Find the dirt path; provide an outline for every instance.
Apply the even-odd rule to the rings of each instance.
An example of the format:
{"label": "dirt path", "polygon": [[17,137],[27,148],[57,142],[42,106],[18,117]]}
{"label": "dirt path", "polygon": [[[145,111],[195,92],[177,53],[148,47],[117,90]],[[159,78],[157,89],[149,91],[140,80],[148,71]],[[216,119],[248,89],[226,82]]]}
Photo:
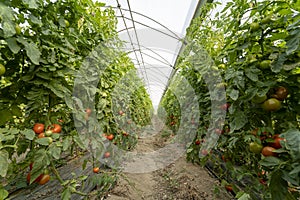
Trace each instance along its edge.
{"label": "dirt path", "polygon": [[[217,199],[228,200],[232,198],[223,188],[218,196],[214,191],[219,184],[217,180],[209,175],[206,169],[194,164],[186,162],[185,157],[182,157],[164,168],[152,172],[142,173],[124,173],[124,177],[120,178],[116,186],[108,195],[105,199],[110,200],[210,200]],[[151,152],[163,147],[165,145],[172,139],[172,134],[168,131],[162,131],[163,124],[156,120],[157,121],[153,121],[153,126],[149,126],[142,135],[135,151],[140,152]]]}

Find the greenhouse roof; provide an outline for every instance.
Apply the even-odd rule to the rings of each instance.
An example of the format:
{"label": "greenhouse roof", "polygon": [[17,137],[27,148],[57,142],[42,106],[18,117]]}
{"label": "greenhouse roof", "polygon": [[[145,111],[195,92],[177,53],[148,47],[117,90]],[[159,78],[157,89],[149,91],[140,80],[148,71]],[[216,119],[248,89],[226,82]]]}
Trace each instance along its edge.
{"label": "greenhouse roof", "polygon": [[162,95],[166,87],[175,63],[179,51],[182,45],[181,42],[185,35],[186,29],[189,25],[197,8],[202,1],[192,0],[141,0],[100,0],[108,6],[113,7],[118,18],[118,29],[120,38],[126,42],[126,50],[133,61],[138,71],[139,76],[144,80],[148,92],[152,100],[154,107],[158,105]]}

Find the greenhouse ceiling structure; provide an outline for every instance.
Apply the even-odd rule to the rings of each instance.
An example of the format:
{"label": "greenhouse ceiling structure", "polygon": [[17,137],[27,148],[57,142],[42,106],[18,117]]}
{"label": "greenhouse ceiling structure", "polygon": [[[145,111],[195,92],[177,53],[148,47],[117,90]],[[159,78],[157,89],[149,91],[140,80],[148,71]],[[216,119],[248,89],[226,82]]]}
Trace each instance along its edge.
{"label": "greenhouse ceiling structure", "polygon": [[126,50],[138,70],[138,74],[144,81],[148,92],[152,100],[154,106],[156,108],[168,84],[168,81],[174,72],[175,63],[183,44],[186,29],[190,24],[193,18],[195,18],[200,8],[206,1],[188,0],[184,1],[180,0],[166,0],[162,1],[158,0],[105,0],[106,6],[112,7],[115,10],[118,21],[117,29],[121,40],[125,41]]}

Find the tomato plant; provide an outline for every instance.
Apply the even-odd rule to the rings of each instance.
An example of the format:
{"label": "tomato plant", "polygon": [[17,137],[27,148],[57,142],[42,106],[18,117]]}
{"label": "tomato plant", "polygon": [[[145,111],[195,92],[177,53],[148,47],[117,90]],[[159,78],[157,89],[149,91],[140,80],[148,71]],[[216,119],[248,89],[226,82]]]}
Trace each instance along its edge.
{"label": "tomato plant", "polygon": [[[78,152],[85,152],[91,150],[84,139],[93,140],[93,150],[102,151],[103,141],[98,138],[101,134],[94,134],[90,137],[81,137],[86,130],[94,125],[100,124],[103,130],[96,132],[116,133],[115,141],[117,145],[127,150],[136,144],[139,127],[150,122],[152,104],[142,82],[136,73],[134,65],[125,52],[119,50],[122,43],[117,37],[116,25],[117,21],[113,8],[105,8],[103,3],[90,0],[70,1],[42,1],[38,0],[28,1],[21,1],[5,0],[0,2],[0,49],[0,74],[1,78],[0,87],[0,175],[1,179],[0,192],[0,199],[5,199],[9,194],[11,186],[9,184],[14,182],[19,176],[24,175],[24,183],[27,175],[30,184],[43,174],[42,178],[38,182],[43,185],[50,180],[50,174],[44,173],[45,169],[50,169],[51,173],[59,182],[63,188],[62,194],[67,200],[73,192],[86,196],[86,193],[79,191],[77,185],[82,184],[83,178],[76,178],[69,180],[63,180],[57,168],[62,163],[64,155],[77,156]],[[99,50],[105,53],[99,62],[106,58],[106,64],[98,69],[103,73],[98,75],[99,83],[87,88],[90,94],[97,91],[94,96],[76,94],[75,78],[80,85],[90,86],[91,81],[90,71],[86,70],[87,60],[101,43],[111,47]],[[120,98],[128,99],[128,105],[123,108],[121,99],[116,106],[112,104],[112,93],[117,84],[130,70],[134,71],[129,77],[131,85],[125,85],[122,90],[130,91],[133,84],[137,83],[140,88]],[[114,115],[114,107],[122,107],[126,114],[119,117]],[[131,117],[136,124],[122,125],[128,120],[127,116]],[[131,134],[125,137],[121,134],[127,127]],[[92,151],[92,156],[88,158],[88,162],[95,163],[95,156]],[[94,104],[84,105],[89,99],[96,99]],[[30,175],[28,175],[26,169],[30,165]],[[116,48],[110,46],[114,40]],[[101,184],[99,180],[93,182]]]}
{"label": "tomato plant", "polygon": [[[204,165],[207,160],[215,158],[203,147],[214,140],[215,135],[220,136],[214,148],[215,152],[219,152],[226,160],[227,171],[219,176],[223,177],[230,176],[238,180],[245,178],[254,183],[237,191],[236,198],[254,199],[258,197],[262,199],[297,199],[299,195],[300,178],[299,169],[299,155],[300,127],[299,123],[300,109],[300,92],[299,77],[300,73],[299,40],[300,28],[299,1],[242,1],[238,0],[227,3],[222,11],[218,12],[214,17],[207,17],[218,3],[207,3],[201,10],[199,17],[195,19],[187,30],[187,44],[175,67],[178,71],[170,82],[170,91],[166,91],[160,105],[160,115],[175,116],[180,120],[185,110],[185,103],[197,98],[200,116],[195,120],[198,126],[194,140],[187,149],[187,159]],[[179,106],[175,95],[171,91],[179,90],[178,76],[184,77],[193,86],[195,96],[188,93],[182,93],[180,98],[184,99]],[[220,124],[231,131],[213,135],[210,125],[216,126]],[[226,99],[219,98],[215,99],[212,95],[221,88],[226,89]],[[226,104],[219,105],[220,111],[211,112],[213,108],[212,102],[221,102],[225,100]],[[214,79],[214,75],[223,77],[220,83],[210,83]],[[266,173],[261,181],[256,174],[264,169]],[[225,120],[219,120],[217,116],[221,116],[221,111],[227,111]],[[194,143],[199,138],[205,138],[206,142],[201,143],[200,147]],[[213,160],[216,168],[221,167],[222,158],[220,155],[220,161]],[[189,113],[189,117],[193,119],[193,113]],[[183,124],[185,129],[191,124]],[[276,139],[275,134],[279,134],[280,139]],[[212,118],[213,113],[219,113]],[[256,196],[253,191],[258,191]],[[295,189],[298,192],[290,192]],[[203,157],[198,155],[208,155]]]}

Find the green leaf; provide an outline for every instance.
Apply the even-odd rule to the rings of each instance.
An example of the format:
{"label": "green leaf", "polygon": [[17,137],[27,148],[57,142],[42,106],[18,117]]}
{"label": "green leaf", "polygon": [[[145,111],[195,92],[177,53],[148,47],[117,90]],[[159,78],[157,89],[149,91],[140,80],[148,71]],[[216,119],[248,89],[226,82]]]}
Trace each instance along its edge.
{"label": "green leaf", "polygon": [[30,17],[28,18],[32,21],[31,22],[40,26],[44,25],[43,24],[42,21],[32,14],[28,16]]}
{"label": "green leaf", "polygon": [[28,5],[30,7],[28,8],[37,9],[39,7],[37,3],[37,0],[23,0],[23,3]]}
{"label": "green leaf", "polygon": [[258,76],[259,70],[257,71],[258,70],[249,69],[245,69],[245,75],[251,80],[255,82],[258,81]]}
{"label": "green leaf", "polygon": [[296,129],[291,129],[285,132],[286,133],[281,134],[281,137],[284,137],[286,140],[287,141],[283,143],[288,150],[289,150],[291,155],[294,161],[299,160],[300,160],[300,131]]}
{"label": "green leaf", "polygon": [[8,7],[2,3],[0,3],[0,16],[2,21],[1,22],[2,27],[5,39],[6,38],[8,38],[12,36],[16,33],[15,28],[15,23],[13,22],[14,18],[12,10]]}
{"label": "green leaf", "polygon": [[70,146],[72,141],[71,137],[67,136],[69,137],[64,138],[63,142],[62,143],[63,147],[63,151],[66,151]]}
{"label": "green leaf", "polygon": [[238,130],[242,128],[248,121],[247,117],[244,113],[244,112],[238,110],[238,111],[235,112],[233,116],[233,119],[230,123],[230,127],[231,131]]}
{"label": "green leaf", "polygon": [[9,194],[8,191],[3,188],[0,188],[0,200],[3,200],[7,198]]}
{"label": "green leaf", "polygon": [[34,160],[33,168],[31,172],[31,177],[30,184],[39,176],[43,173],[44,168],[50,165],[50,159],[48,155],[46,150],[44,149],[40,149],[36,152],[35,152],[33,160]]}
{"label": "green leaf", "polygon": [[10,38],[6,40],[6,41],[8,45],[8,46],[13,53],[16,54],[20,51],[21,48],[20,47],[17,43],[15,38]]}
{"label": "green leaf", "polygon": [[8,110],[0,110],[0,126],[5,125],[6,123],[12,119],[13,119],[12,113]]}
{"label": "green leaf", "polygon": [[5,150],[1,150],[0,153],[0,176],[5,177],[7,173],[9,164],[9,155],[7,151]]}
{"label": "green leaf", "polygon": [[275,62],[271,64],[271,70],[276,73],[280,72],[283,67],[284,62],[287,60],[286,56],[287,55],[283,53],[281,54],[280,54],[278,58]]}
{"label": "green leaf", "polygon": [[38,65],[39,63],[41,54],[36,44],[32,43],[31,41],[29,44],[28,42],[26,46],[25,44],[25,48],[27,55],[34,64]]}
{"label": "green leaf", "polygon": [[294,174],[298,174],[300,171],[300,165],[299,165],[293,169],[289,174],[292,174],[290,175]]}
{"label": "green leaf", "polygon": [[19,117],[22,117],[22,112],[20,108],[16,105],[12,105],[11,107],[11,111],[12,115]]}
{"label": "green leaf", "polygon": [[62,193],[61,199],[64,200],[70,200],[71,198],[71,192],[69,188],[70,187],[66,187]]}
{"label": "green leaf", "polygon": [[85,170],[87,165],[88,161],[86,158],[83,162],[82,166],[82,170]]}
{"label": "green leaf", "polygon": [[35,133],[32,129],[27,129],[21,132],[26,138],[26,139],[31,140],[33,140],[36,134]]}
{"label": "green leaf", "polygon": [[81,139],[77,136],[74,136],[73,139],[80,148],[85,149],[86,149],[84,144]]}
{"label": "green leaf", "polygon": [[287,182],[282,178],[282,171],[278,170],[272,173],[270,183],[270,188],[272,199],[273,200],[281,200],[285,199],[286,195],[288,191],[288,189],[287,191],[288,186]]}
{"label": "green leaf", "polygon": [[238,99],[239,95],[239,91],[234,89],[232,89],[228,92],[230,93],[228,94],[232,100],[236,101]]}
{"label": "green leaf", "polygon": [[49,154],[53,156],[53,158],[58,159],[60,158],[61,152],[61,148],[60,148],[55,145],[52,145],[49,147],[49,151],[48,149]]}
{"label": "green leaf", "polygon": [[294,174],[296,173],[291,174],[287,171],[283,171],[283,175],[282,178],[286,181],[294,185],[298,185],[300,181],[300,177],[299,174]]}
{"label": "green leaf", "polygon": [[281,162],[281,160],[280,159],[276,157],[270,156],[271,157],[266,157],[259,162],[262,166],[270,167],[273,166],[278,166]]}
{"label": "green leaf", "polygon": [[300,43],[300,30],[299,33],[296,35],[291,39],[287,41],[286,45],[287,47],[286,54],[289,55],[296,51],[299,47]]}
{"label": "green leaf", "polygon": [[251,200],[251,196],[247,193],[243,192],[239,192],[236,196],[237,199],[238,197],[238,200]]}
{"label": "green leaf", "polygon": [[49,144],[49,138],[47,137],[43,138],[40,138],[36,140],[36,144],[37,143],[41,145],[48,146]]}

